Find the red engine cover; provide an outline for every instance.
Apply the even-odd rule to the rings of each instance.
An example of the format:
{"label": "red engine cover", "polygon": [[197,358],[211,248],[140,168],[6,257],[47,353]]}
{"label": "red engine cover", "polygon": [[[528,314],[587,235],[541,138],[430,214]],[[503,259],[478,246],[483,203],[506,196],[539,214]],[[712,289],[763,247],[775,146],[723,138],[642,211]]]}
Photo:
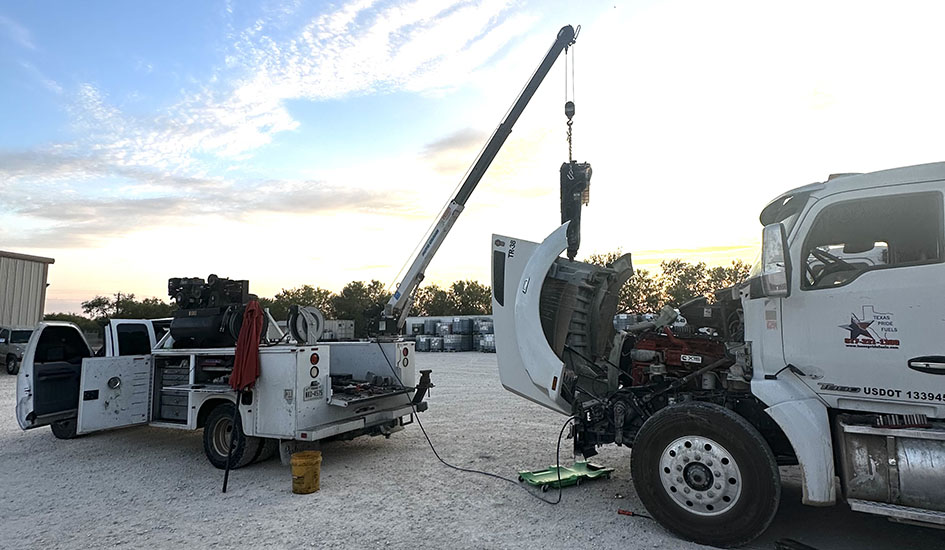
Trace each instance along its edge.
{"label": "red engine cover", "polygon": [[664,328],[664,333],[650,332],[645,333],[638,338],[634,347],[638,350],[648,350],[658,352],[662,361],[651,362],[633,361],[631,373],[634,385],[641,385],[647,383],[649,375],[643,370],[658,362],[662,362],[670,372],[682,369],[682,375],[721,359],[725,356],[725,346],[719,341],[710,339],[706,337],[676,337],[669,328]]}

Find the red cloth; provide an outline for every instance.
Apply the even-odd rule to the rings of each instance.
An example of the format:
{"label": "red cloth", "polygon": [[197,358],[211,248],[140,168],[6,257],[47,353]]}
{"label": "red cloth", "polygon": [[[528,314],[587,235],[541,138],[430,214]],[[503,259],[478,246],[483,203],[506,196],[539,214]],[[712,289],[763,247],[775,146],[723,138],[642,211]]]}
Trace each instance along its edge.
{"label": "red cloth", "polygon": [[258,302],[254,300],[248,303],[244,312],[243,321],[237,341],[234,366],[228,383],[234,390],[241,391],[253,386],[260,373],[259,348],[263,323],[263,311]]}

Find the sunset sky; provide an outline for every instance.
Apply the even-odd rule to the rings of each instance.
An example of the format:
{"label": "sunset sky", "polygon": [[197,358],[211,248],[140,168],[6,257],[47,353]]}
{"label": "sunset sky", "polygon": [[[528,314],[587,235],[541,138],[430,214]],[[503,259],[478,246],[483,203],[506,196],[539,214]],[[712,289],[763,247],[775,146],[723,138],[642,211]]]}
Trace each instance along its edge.
{"label": "sunset sky", "polygon": [[[46,311],[78,311],[81,300],[118,291],[164,298],[168,277],[212,274],[250,280],[251,291],[263,296],[307,283],[338,291],[347,281],[375,279],[391,283],[563,25],[583,25],[574,53],[576,85],[575,158],[594,165],[590,205],[584,212],[581,256],[618,249],[634,253],[635,266],[651,269],[672,256],[716,265],[754,258],[761,231],[756,215],[778,193],[841,172],[858,172],[945,160],[945,74],[942,70],[944,4],[939,2],[583,1],[434,0],[361,2],[4,2],[0,14],[0,249],[53,257]],[[427,272],[429,282],[471,278],[489,283],[489,236],[494,232],[540,241],[558,225],[558,166],[566,160],[564,64],[558,60]]]}

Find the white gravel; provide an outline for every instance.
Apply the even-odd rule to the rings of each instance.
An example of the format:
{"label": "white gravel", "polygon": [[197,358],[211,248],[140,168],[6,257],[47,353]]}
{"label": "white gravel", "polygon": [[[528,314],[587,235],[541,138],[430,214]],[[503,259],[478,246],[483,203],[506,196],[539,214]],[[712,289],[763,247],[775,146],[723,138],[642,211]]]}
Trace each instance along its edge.
{"label": "white gravel", "polygon": [[[629,477],[629,451],[605,447],[595,461],[618,468],[613,478],[566,488],[560,506],[539,503],[517,486],[489,478],[456,472],[437,463],[416,424],[388,439],[370,438],[324,444],[320,491],[310,495],[292,495],[290,471],[275,460],[232,472],[228,494],[221,494],[222,472],[212,467],[203,455],[201,433],[140,427],[60,441],[46,427],[21,433],[13,417],[15,377],[2,375],[0,381],[0,496],[0,548],[328,548],[704,548],[678,540],[649,519],[617,515],[617,508],[642,511]],[[432,368],[436,386],[422,420],[442,457],[459,466],[483,469],[513,478],[518,470],[544,468],[554,463],[554,445],[564,418],[505,391],[498,382],[494,355],[474,353],[418,354],[419,368]],[[752,548],[773,548],[776,539],[788,536],[823,549],[945,548],[945,532],[896,524],[849,511],[844,504],[825,510],[801,506],[796,475],[788,468],[781,510],[774,524]],[[569,440],[562,443],[563,457],[571,458]]]}

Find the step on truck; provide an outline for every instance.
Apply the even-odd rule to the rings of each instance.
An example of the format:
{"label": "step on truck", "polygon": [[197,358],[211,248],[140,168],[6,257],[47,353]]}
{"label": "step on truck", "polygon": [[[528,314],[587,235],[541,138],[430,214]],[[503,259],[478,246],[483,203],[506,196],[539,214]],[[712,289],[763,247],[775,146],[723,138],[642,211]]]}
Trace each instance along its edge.
{"label": "step on truck", "polygon": [[633,272],[629,254],[602,268],[558,256],[574,244],[568,220],[541,243],[493,235],[493,304],[497,357],[502,384],[511,392],[573,418],[574,452],[590,458],[602,444],[632,447],[630,466],[635,489],[646,508],[661,524],[688,540],[719,546],[745,545],[764,531],[775,516],[780,501],[779,465],[799,465],[805,505],[833,506],[840,498],[856,511],[927,526],[945,527],[945,206],[945,162],[860,174],[843,174],[784,193],[761,210],[762,252],[747,282],[663,312],[657,317],[616,332],[612,323],[620,288]]}
{"label": "step on truck", "polygon": [[64,322],[41,322],[30,338],[17,382],[16,420],[24,431],[48,425],[57,438],[65,439],[106,430],[141,425],[188,430],[204,430],[204,450],[209,461],[217,468],[226,467],[236,406],[238,426],[230,465],[238,468],[280,453],[285,461],[293,450],[318,441],[373,435],[391,436],[413,420],[413,414],[427,409],[424,399],[429,382],[428,370],[417,380],[413,343],[397,339],[344,342],[319,342],[318,312],[307,312],[307,320],[291,319],[300,330],[284,335],[268,315],[259,351],[260,375],[253,388],[238,395],[227,382],[234,364],[245,293],[228,296],[225,286],[248,288],[248,283],[210,276],[208,284],[201,278],[171,279],[180,310],[172,321],[113,319],[105,326],[105,345],[95,353],[77,326]]}

